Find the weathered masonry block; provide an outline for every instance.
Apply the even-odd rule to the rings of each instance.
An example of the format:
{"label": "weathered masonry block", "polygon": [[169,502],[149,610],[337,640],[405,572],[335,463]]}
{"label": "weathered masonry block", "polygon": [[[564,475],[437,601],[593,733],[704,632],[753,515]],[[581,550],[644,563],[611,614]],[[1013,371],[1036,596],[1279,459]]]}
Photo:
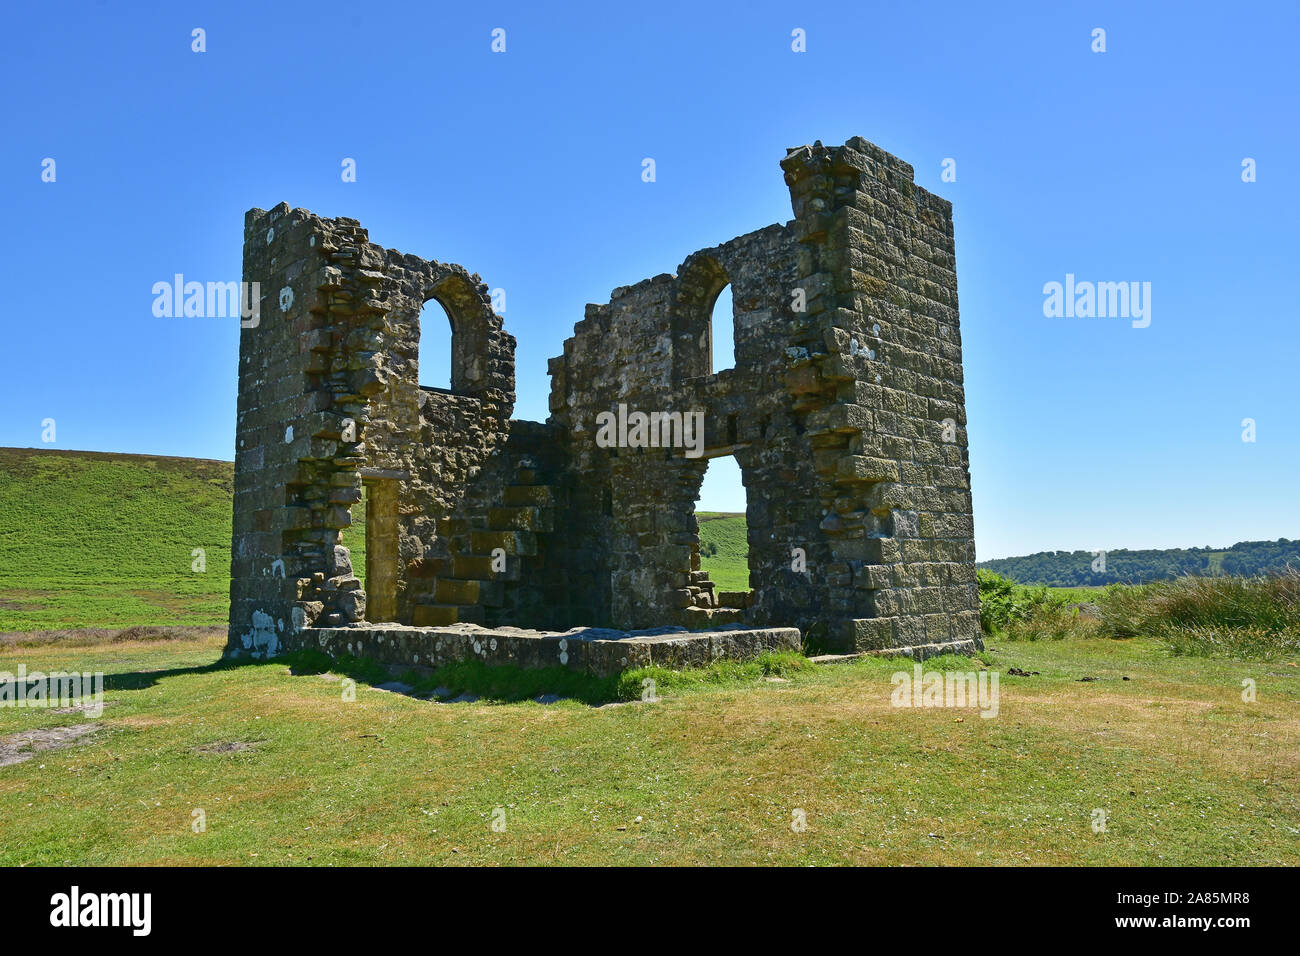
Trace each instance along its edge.
{"label": "weathered masonry block", "polygon": [[[762,645],[718,635],[794,627],[811,646],[843,651],[970,649],[980,643],[951,204],[914,185],[912,167],[858,137],[841,146],[793,148],[782,162],[795,217],[693,254],[673,272],[615,289],[609,303],[591,306],[551,365],[550,417],[545,424],[513,420],[515,342],[492,309],[486,285],[462,268],[380,248],[353,219],[324,219],[286,205],[246,215],[244,280],[262,285],[261,319],[241,335],[229,654],[269,656],[299,645],[341,647],[339,633],[401,633],[403,655],[415,641],[442,648],[448,629],[531,629],[539,641],[596,627],[617,629],[624,639],[677,648],[662,630],[700,632],[695,655]],[[695,503],[710,458],[735,457],[746,489],[750,591],[720,592],[701,568]],[[419,386],[417,378],[420,309],[435,298],[451,317],[453,370],[450,392]],[[634,427],[622,444],[598,440],[601,420],[638,413],[703,422],[700,442],[646,440]],[[735,368],[713,371],[711,307],[728,284],[734,307]],[[366,588],[352,569],[347,531],[366,487]]]}

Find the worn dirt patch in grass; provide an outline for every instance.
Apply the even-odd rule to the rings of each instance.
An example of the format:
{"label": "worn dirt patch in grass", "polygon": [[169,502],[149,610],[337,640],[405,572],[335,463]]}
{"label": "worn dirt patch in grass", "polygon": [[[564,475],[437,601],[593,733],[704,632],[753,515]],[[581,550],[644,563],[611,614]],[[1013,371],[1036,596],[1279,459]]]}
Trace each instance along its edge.
{"label": "worn dirt patch in grass", "polygon": [[147,589],[135,589],[128,592],[133,596],[152,606],[168,612],[183,613],[190,612],[196,600],[194,596],[181,594],[166,591]]}
{"label": "worn dirt patch in grass", "polygon": [[247,741],[233,740],[215,742],[194,748],[195,753],[207,755],[226,754],[254,750],[264,741]]}
{"label": "worn dirt patch in grass", "polygon": [[146,715],[132,715],[115,718],[114,724],[135,729],[145,729],[170,725],[176,722],[176,718],[169,718]]}
{"label": "worn dirt patch in grass", "polygon": [[84,738],[100,730],[103,725],[92,723],[84,723],[60,727],[32,729],[0,737],[0,767],[18,764],[31,759],[38,753],[74,746]]}
{"label": "worn dirt patch in grass", "polygon": [[45,599],[55,596],[55,592],[50,590],[12,589],[0,589],[0,610],[19,611],[32,611],[44,609],[48,603]]}

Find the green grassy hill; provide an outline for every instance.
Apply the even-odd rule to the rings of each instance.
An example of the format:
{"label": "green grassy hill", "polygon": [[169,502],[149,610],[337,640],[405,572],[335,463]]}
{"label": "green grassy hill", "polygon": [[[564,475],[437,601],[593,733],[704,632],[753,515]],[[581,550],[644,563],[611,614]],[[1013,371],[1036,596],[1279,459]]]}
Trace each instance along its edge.
{"label": "green grassy hill", "polygon": [[[225,625],[228,609],[233,463],[213,460],[44,449],[0,448],[0,632],[147,625]],[[748,589],[746,525],[744,514],[700,513],[702,565],[722,590]],[[354,524],[345,535],[358,576],[364,574],[364,502],[353,508]],[[193,571],[195,548],[203,548],[206,571]]]}
{"label": "green grassy hill", "polygon": [[[0,631],[172,624],[225,625],[228,609],[233,463],[224,461],[40,449],[0,448]],[[194,549],[203,549],[206,571],[194,571]]]}
{"label": "green grassy hill", "polygon": [[[46,449],[0,448],[0,632],[147,625],[225,626],[228,610],[233,463],[212,460]],[[1224,550],[1109,551],[1108,576],[1092,581],[1090,553],[1052,552],[980,564],[1023,583],[1039,583],[1077,591],[1072,600],[1093,600],[1092,589],[1110,580],[1158,580],[1185,574],[1258,574],[1300,564],[1300,543],[1281,539],[1274,542],[1244,542]],[[702,567],[722,590],[744,590],[749,587],[746,519],[743,513],[699,512]],[[353,508],[353,527],[344,535],[357,575],[364,575],[364,505]],[[203,549],[206,571],[193,571],[195,549]]]}
{"label": "green grassy hill", "polygon": [[701,561],[702,569],[708,572],[712,580],[723,590],[749,590],[747,528],[745,515],[740,513],[699,512],[697,516],[700,529]]}

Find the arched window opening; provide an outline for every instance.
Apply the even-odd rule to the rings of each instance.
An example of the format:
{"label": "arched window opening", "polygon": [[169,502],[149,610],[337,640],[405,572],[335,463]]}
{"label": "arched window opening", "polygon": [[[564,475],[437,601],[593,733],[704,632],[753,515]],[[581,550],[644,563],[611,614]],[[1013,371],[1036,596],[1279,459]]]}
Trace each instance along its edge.
{"label": "arched window opening", "polygon": [[450,391],[452,387],[452,341],[454,325],[449,314],[436,299],[429,299],[421,310],[419,322],[418,373],[418,384],[422,387]]}
{"label": "arched window opening", "polygon": [[732,295],[732,287],[729,283],[720,290],[713,303],[710,321],[711,361],[711,371],[716,373],[736,366],[734,331],[734,307]]}

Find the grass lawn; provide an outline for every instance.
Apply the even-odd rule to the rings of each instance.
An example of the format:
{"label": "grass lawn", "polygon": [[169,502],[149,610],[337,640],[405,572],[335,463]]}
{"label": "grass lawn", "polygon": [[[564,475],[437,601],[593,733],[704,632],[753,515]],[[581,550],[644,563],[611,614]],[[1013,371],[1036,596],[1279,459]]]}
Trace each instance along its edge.
{"label": "grass lawn", "polygon": [[[780,682],[758,677],[679,687],[666,679],[658,702],[595,707],[573,701],[432,703],[360,685],[347,703],[336,675],[292,674],[283,661],[220,667],[221,637],[79,646],[0,646],[0,668],[103,670],[111,684],[102,718],[0,707],[0,746],[19,731],[91,723],[99,729],[75,744],[0,769],[0,865],[26,864],[755,863],[820,864],[1300,864],[1300,673],[1294,656],[1268,664],[1172,656],[1153,640],[990,641],[989,664],[1001,673],[999,715],[985,720],[974,710],[893,708],[889,675],[907,662],[880,660],[805,669]],[[1257,702],[1242,702],[1242,679],[1257,681]],[[206,814],[206,832],[190,829],[195,809]],[[1105,833],[1091,828],[1098,808],[1108,815]],[[795,809],[806,813],[806,830],[790,826]],[[1038,676],[1007,676],[1012,665]],[[949,659],[969,669],[982,662]]]}

